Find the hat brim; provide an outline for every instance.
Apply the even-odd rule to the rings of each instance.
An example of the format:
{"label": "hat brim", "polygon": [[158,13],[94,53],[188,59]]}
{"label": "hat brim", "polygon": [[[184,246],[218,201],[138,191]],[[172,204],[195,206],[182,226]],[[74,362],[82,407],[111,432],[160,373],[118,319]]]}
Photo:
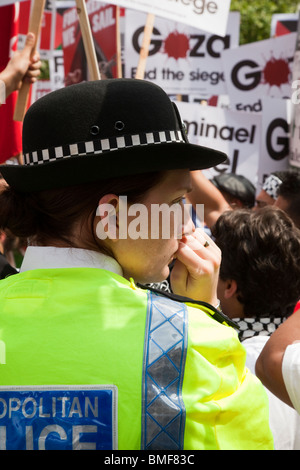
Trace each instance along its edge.
{"label": "hat brim", "polygon": [[[52,162],[34,165],[0,165],[0,172],[8,184],[16,190],[22,192],[33,192],[59,188],[99,181],[106,179],[158,171],[177,169],[201,170],[216,166],[227,159],[227,155],[220,151],[188,143],[162,143],[158,145],[149,145],[120,149],[100,154],[91,154],[66,158]],[[126,164],[123,163],[126,158]]]}

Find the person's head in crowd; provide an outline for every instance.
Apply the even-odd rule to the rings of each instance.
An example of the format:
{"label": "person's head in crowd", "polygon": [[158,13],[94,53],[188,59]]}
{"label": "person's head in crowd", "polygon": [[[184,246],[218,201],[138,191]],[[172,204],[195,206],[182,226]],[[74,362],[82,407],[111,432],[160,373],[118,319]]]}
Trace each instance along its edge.
{"label": "person's head in crowd", "polygon": [[254,210],[260,209],[268,205],[273,205],[277,198],[278,190],[281,184],[284,177],[285,173],[284,171],[278,171],[270,174],[265,180],[262,187],[261,191],[257,195],[255,199],[255,203]]}
{"label": "person's head in crowd", "polygon": [[248,208],[253,208],[255,201],[255,187],[248,178],[242,175],[238,175],[233,173],[223,173],[218,175],[211,179],[211,182],[217,187],[224,197],[228,203],[233,209],[245,207]]}
{"label": "person's head in crowd", "polygon": [[282,183],[279,188],[275,206],[280,208],[288,214],[298,228],[300,228],[300,173],[296,170],[292,170],[287,172]]}
{"label": "person's head in crowd", "polygon": [[258,211],[242,209],[227,212],[221,215],[212,230],[216,243],[222,251],[222,257],[218,287],[218,294],[223,312],[232,318],[257,317],[287,317],[292,313],[300,295],[300,231],[293,223],[286,213],[272,206],[267,206]]}

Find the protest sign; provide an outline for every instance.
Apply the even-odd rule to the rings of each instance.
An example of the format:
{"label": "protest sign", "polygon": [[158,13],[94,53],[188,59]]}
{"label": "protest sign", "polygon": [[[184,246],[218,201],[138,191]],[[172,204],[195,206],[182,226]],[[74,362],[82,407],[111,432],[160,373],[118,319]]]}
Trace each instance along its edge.
{"label": "protest sign", "polygon": [[276,14],[272,15],[271,26],[271,37],[275,37],[287,34],[289,34],[292,32],[297,32],[298,22],[298,16],[300,16],[296,13],[293,13],[289,14]]}
{"label": "protest sign", "polygon": [[262,97],[267,96],[277,98],[291,98],[292,88],[291,89],[292,77],[292,65],[296,41],[296,32],[278,37],[244,45],[232,50],[227,49],[222,52],[222,57],[225,76],[231,109],[256,112],[262,112]]}
{"label": "protest sign", "polygon": [[226,172],[230,172],[243,175],[256,185],[261,136],[261,115],[253,113],[239,112],[208,106],[203,106],[191,103],[177,102],[178,109],[186,126],[189,140],[192,143],[216,149],[222,151],[228,155],[227,161],[214,168],[203,171],[206,176],[210,178],[218,174]]}
{"label": "protest sign", "polygon": [[292,113],[290,129],[290,157],[289,161],[291,166],[300,168],[300,102],[300,21],[298,27],[297,39],[296,44],[296,48],[294,56],[293,71],[293,82],[292,86],[294,90],[292,96]]}
{"label": "protest sign", "polygon": [[262,127],[261,134],[261,148],[258,171],[258,183],[257,181],[258,190],[260,191],[266,177],[274,171],[288,170],[289,148],[289,129],[291,118],[291,102],[292,101],[265,97],[263,99]]}
{"label": "protest sign", "polygon": [[[225,37],[213,35],[177,22],[156,17],[151,40],[144,78],[155,83],[160,86],[169,94],[197,94],[201,96],[226,94],[226,90],[221,54],[224,49],[237,47],[239,43],[240,16],[238,12],[233,12],[229,14],[228,29]],[[125,64],[125,77],[130,78],[135,78],[146,18],[146,14],[132,10],[126,9],[125,18],[125,44],[124,55],[126,59]]]}
{"label": "protest sign", "polygon": [[10,5],[17,4],[21,2],[25,1],[27,0],[1,0],[1,5],[0,5],[1,7],[4,6]]}
{"label": "protest sign", "polygon": [[[116,42],[116,6],[94,1],[86,4],[88,14],[91,26],[96,54],[101,75],[101,78],[115,78],[117,73],[116,66],[116,53],[117,49]],[[66,85],[77,83],[89,79],[88,75],[86,55],[85,55],[78,17],[76,8],[72,8],[64,12],[63,19],[63,44],[65,75]]]}
{"label": "protest sign", "polygon": [[171,20],[176,21],[222,36],[226,35],[227,23],[231,0],[113,0],[108,3],[122,6],[128,8],[141,11]]}

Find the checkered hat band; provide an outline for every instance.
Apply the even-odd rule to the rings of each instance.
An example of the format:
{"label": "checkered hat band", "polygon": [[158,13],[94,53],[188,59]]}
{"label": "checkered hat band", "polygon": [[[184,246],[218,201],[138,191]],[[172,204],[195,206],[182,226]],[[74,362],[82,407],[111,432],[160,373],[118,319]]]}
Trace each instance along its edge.
{"label": "checkered hat band", "polygon": [[142,133],[131,135],[126,135],[118,137],[113,137],[85,142],[82,142],[30,152],[24,154],[24,161],[25,165],[36,165],[55,161],[74,156],[83,156],[91,154],[100,154],[124,148],[154,144],[181,142],[186,142],[186,138],[182,131],[175,130],[173,131],[157,131],[146,133]]}

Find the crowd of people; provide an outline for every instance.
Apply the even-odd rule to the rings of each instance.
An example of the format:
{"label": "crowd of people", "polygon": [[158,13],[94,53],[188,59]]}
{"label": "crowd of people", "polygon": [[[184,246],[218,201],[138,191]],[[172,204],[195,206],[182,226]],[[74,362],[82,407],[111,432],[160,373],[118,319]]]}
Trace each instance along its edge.
{"label": "crowd of people", "polygon": [[[57,427],[44,438],[44,447],[135,450],[268,449],[300,449],[300,396],[298,384],[300,369],[300,172],[292,169],[271,174],[266,179],[260,193],[244,176],[226,173],[208,181],[202,170],[218,165],[227,158],[223,153],[189,143],[178,110],[161,88],[147,81],[131,79],[107,79],[68,86],[40,98],[27,111],[23,126],[24,165],[2,165],[1,172],[0,214],[2,278],[0,286],[0,343],[5,345],[5,357],[0,366],[1,419],[6,416],[5,400],[16,400],[15,387],[23,393],[19,406],[11,408],[12,421],[11,438],[1,445],[9,449],[22,449],[25,445],[20,435],[30,411],[25,406],[37,396],[44,400],[44,389],[58,390],[65,407],[71,391],[79,391],[91,403],[91,389],[96,390],[99,408],[107,410],[108,422],[85,409],[86,425],[96,424],[87,441],[80,434],[70,439],[62,433],[70,425],[64,408],[58,422],[53,414],[53,422]],[[35,35],[29,34],[23,51],[14,55],[0,76],[8,94],[20,88],[22,80],[36,81],[40,66],[39,55],[31,56]],[[156,205],[177,206],[183,213],[186,202],[193,205],[204,204],[204,231],[192,217],[179,224],[171,216],[169,237],[163,238],[161,218],[153,238],[152,208]],[[129,236],[129,226],[137,221],[136,205],[145,209],[148,232],[143,238]],[[122,196],[127,200],[125,237],[122,231]],[[11,255],[14,248],[22,252],[22,265],[17,268]],[[39,436],[33,436],[34,445],[41,446]],[[81,415],[71,407],[70,416]]]}

